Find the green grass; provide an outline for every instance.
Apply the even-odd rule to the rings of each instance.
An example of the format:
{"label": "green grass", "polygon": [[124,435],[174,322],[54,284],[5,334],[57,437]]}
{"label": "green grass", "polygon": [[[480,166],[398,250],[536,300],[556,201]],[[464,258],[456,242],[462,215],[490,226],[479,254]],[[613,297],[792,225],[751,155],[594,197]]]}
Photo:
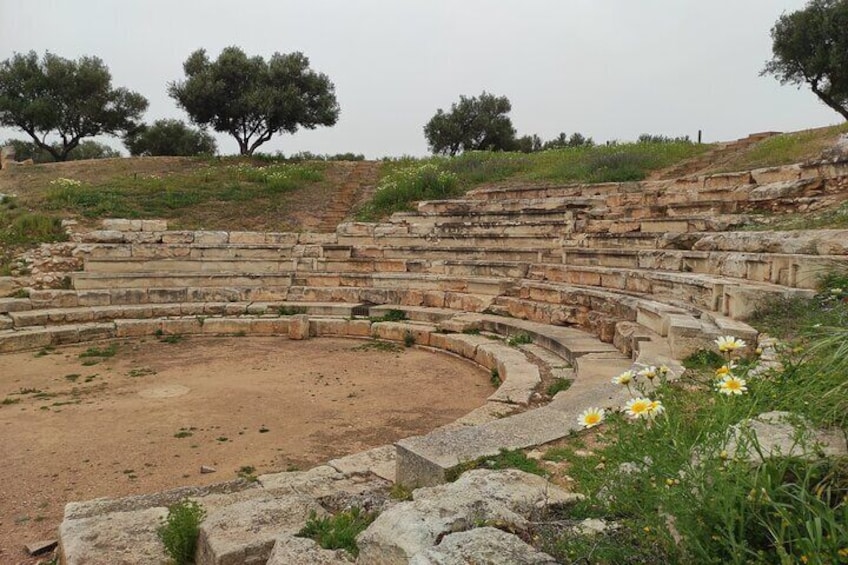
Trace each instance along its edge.
{"label": "green grass", "polygon": [[726,164],[721,168],[721,172],[738,171],[792,164],[819,157],[821,153],[831,145],[840,134],[848,133],[848,124],[844,123],[836,126],[808,130],[783,134],[765,139],[734,158],[732,162]]}
{"label": "green grass", "polygon": [[78,355],[79,358],[107,358],[114,357],[118,351],[118,343],[113,343],[103,348],[95,347],[90,347]]}
{"label": "green grass", "polygon": [[301,314],[305,314],[307,311],[307,307],[299,306],[282,305],[277,308],[277,314],[282,317],[285,316],[292,316]]}
{"label": "green grass", "polygon": [[313,512],[308,519],[306,525],[295,535],[312,539],[325,549],[344,549],[355,557],[359,554],[359,549],[356,543],[356,536],[367,528],[376,517],[376,514],[365,512],[356,506],[348,510],[345,510],[331,516],[319,517]]}
{"label": "green grass", "polygon": [[405,311],[398,309],[389,309],[381,316],[373,316],[368,318],[372,322],[394,322],[403,321],[407,319],[407,315]]}
{"label": "green grass", "polygon": [[573,382],[571,379],[559,378],[547,387],[546,392],[547,396],[552,397],[558,393],[569,389]]}
{"label": "green grass", "polygon": [[791,213],[772,216],[767,215],[751,224],[740,228],[745,231],[758,231],[773,230],[782,231],[828,229],[843,229],[848,228],[848,202],[844,202],[838,206],[830,209],[799,213]]}
{"label": "green grass", "polygon": [[255,203],[273,200],[282,193],[289,192],[305,184],[316,183],[323,179],[323,165],[278,163],[265,166],[256,166],[229,160],[222,163],[213,160],[207,166],[172,175],[123,175],[110,178],[106,181],[83,182],[79,187],[58,183],[47,189],[44,199],[44,206],[49,210],[73,214],[88,218],[120,217],[127,218],[155,218],[172,217],[191,208],[214,203]]}
{"label": "green grass", "polygon": [[533,339],[528,333],[524,332],[521,332],[509,337],[507,341],[508,345],[515,347],[520,345],[529,344],[533,343]]}
{"label": "green grass", "polygon": [[446,481],[452,482],[458,479],[464,472],[475,469],[489,469],[493,470],[512,469],[520,470],[525,472],[542,476],[547,476],[546,470],[542,467],[538,461],[529,458],[520,450],[511,450],[501,449],[499,454],[493,456],[480,458],[476,460],[463,463],[446,471]]}
{"label": "green grass", "polygon": [[622,182],[643,180],[651,171],[666,167],[707,150],[712,146],[680,142],[667,143],[623,143],[605,146],[564,148],[528,154],[505,152],[470,152],[454,157],[433,157],[422,159],[405,158],[384,162],[378,188],[372,200],[359,210],[358,217],[362,220],[374,220],[398,211],[412,210],[415,201],[451,198],[460,196],[473,187],[483,184],[509,180],[565,182]]}

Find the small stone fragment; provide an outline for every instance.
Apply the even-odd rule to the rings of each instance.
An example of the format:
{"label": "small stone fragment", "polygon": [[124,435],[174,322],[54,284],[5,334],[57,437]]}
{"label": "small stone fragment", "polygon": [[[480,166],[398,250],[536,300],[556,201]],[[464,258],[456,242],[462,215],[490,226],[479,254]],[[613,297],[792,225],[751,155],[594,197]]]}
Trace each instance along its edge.
{"label": "small stone fragment", "polygon": [[202,465],[200,468],[200,473],[203,474],[207,474],[216,472],[216,468],[212,467],[213,466]]}
{"label": "small stone fragment", "polygon": [[50,540],[42,540],[26,544],[25,546],[27,553],[31,556],[37,556],[52,550],[58,545],[58,541],[54,539]]}

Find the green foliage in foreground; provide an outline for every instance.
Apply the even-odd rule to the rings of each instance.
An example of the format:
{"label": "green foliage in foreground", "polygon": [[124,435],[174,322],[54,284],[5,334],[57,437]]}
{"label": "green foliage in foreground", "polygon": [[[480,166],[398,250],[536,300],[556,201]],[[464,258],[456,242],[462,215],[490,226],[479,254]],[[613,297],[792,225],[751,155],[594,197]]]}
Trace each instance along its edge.
{"label": "green foliage in foreground", "polygon": [[704,151],[711,146],[694,144],[686,141],[626,143],[597,146],[568,147],[527,154],[516,152],[467,152],[455,157],[435,157],[424,159],[405,158],[384,163],[382,176],[373,199],[358,212],[361,220],[373,220],[395,212],[412,210],[415,201],[452,198],[460,196],[474,186],[508,179],[561,182],[621,182],[643,180],[651,171],[663,168]]}
{"label": "green foliage in foreground", "polygon": [[169,507],[168,515],[164,523],[157,531],[159,537],[165,547],[168,554],[177,565],[185,565],[193,562],[197,544],[200,524],[205,516],[205,512],[197,502],[186,500]]}
{"label": "green foliage in foreground", "polygon": [[376,519],[376,514],[364,512],[359,507],[354,507],[348,510],[342,511],[334,515],[319,518],[313,511],[304,527],[296,536],[314,539],[323,549],[344,549],[355,557],[359,554],[359,549],[356,543],[356,536],[367,528]]}
{"label": "green foliage in foreground", "polygon": [[[619,527],[591,538],[575,535],[572,531],[542,523],[538,528],[539,546],[564,562],[627,563],[688,562],[701,564],[848,563],[848,460],[836,458],[803,461],[796,458],[772,457],[757,465],[742,461],[721,450],[730,428],[747,418],[772,410],[787,410],[819,427],[833,427],[848,431],[848,335],[844,319],[846,307],[844,297],[823,298],[824,287],[819,297],[756,318],[761,330],[780,334],[788,327],[787,342],[780,350],[781,369],[772,369],[756,377],[748,372],[758,361],[750,346],[746,357],[736,359],[734,372],[746,380],[747,393],[739,395],[722,395],[715,391],[715,370],[728,359],[704,354],[689,357],[690,369],[680,384],[662,384],[652,396],[661,399],[666,411],[652,420],[629,421],[617,414],[609,417],[594,438],[599,444],[589,456],[569,448],[550,450],[545,458],[569,461],[568,471],[587,498],[568,510],[567,520],[602,518],[616,523]],[[835,316],[844,320],[840,328],[811,327]],[[843,275],[826,276],[825,285],[845,281]]]}

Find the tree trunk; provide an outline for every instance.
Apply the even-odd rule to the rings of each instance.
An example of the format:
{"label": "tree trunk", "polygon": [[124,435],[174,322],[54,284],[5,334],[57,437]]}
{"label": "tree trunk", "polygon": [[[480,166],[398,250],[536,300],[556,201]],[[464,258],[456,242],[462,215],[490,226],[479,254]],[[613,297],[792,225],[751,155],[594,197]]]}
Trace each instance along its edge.
{"label": "tree trunk", "polygon": [[812,91],[829,107],[840,114],[848,122],[848,108],[842,106],[826,93],[819,89],[816,84],[811,84]]}

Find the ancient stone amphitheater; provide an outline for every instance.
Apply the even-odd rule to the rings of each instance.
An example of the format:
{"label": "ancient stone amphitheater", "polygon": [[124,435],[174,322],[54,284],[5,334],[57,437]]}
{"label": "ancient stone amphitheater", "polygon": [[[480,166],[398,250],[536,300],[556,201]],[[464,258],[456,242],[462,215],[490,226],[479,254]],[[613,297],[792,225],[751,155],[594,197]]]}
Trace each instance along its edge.
{"label": "ancient stone amphitheater", "polygon": [[[622,400],[609,378],[634,366],[665,365],[678,375],[680,359],[725,334],[756,342],[758,332],[742,321],[765,296],[812,295],[820,272],[848,261],[848,230],[742,231],[752,218],[828,208],[848,198],[848,159],[774,168],[643,182],[582,185],[509,185],[480,188],[459,199],[419,203],[417,212],[396,214],[384,223],[342,223],[334,233],[281,233],[169,231],[164,221],[109,220],[102,230],[76,233],[70,254],[84,259],[84,269],[71,273],[70,290],[33,290],[28,298],[0,300],[0,352],[96,340],[164,334],[221,334],[278,335],[297,340],[330,336],[415,341],[415,345],[448,351],[497,371],[503,383],[484,405],[453,424],[373,450],[332,461],[309,471],[263,475],[254,483],[239,481],[128,498],[68,504],[59,533],[63,563],[159,563],[167,559],[154,533],[169,504],[186,497],[198,497],[208,514],[201,530],[198,563],[343,563],[348,559],[295,536],[310,512],[326,513],[333,500],[362,500],[395,481],[419,489],[413,502],[393,503],[360,537],[360,563],[454,563],[444,553],[472,546],[494,548],[512,556],[519,538],[491,528],[475,528],[482,518],[520,515],[541,502],[567,500],[571,495],[517,472],[474,471],[443,487],[456,464],[497,453],[500,448],[527,448],[561,438],[577,428],[576,416],[588,406],[616,407]],[[541,360],[551,371],[573,371],[574,384],[542,406],[537,402]],[[517,347],[476,334],[476,330],[505,336],[526,333],[533,343]],[[455,509],[458,498],[477,496],[474,518]],[[406,321],[372,321],[390,309],[404,310]],[[526,547],[522,563],[548,563],[547,557]],[[477,542],[452,537],[466,535],[479,529]]]}

